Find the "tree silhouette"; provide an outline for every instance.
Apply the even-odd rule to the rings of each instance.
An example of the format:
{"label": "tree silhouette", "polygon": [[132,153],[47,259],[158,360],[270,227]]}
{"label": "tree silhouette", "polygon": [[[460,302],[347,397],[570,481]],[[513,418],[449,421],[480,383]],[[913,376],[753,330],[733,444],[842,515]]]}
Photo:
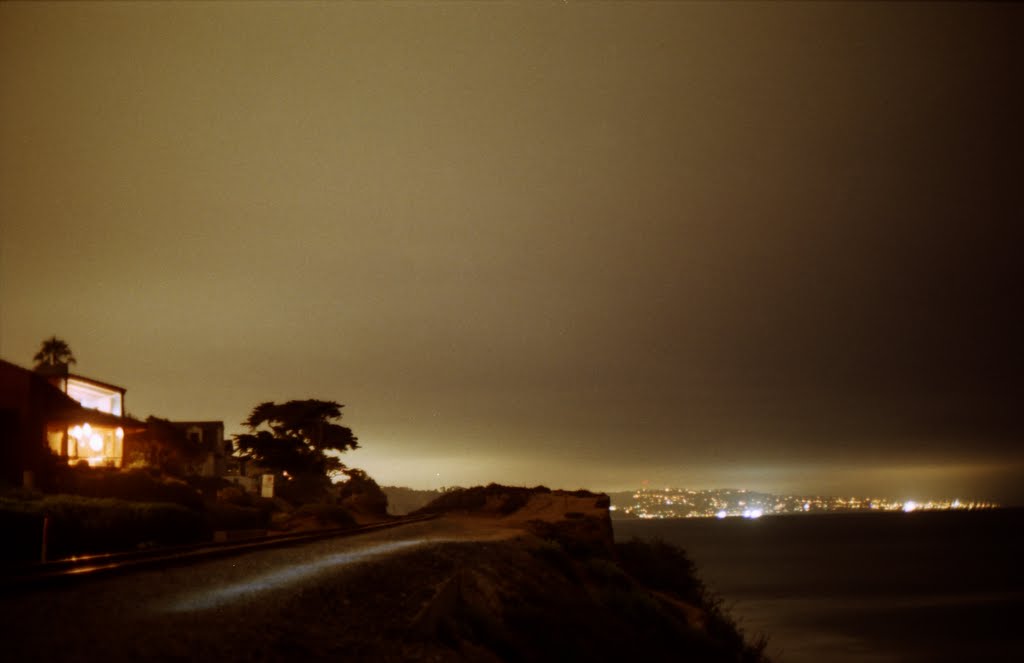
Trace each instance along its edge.
{"label": "tree silhouette", "polygon": [[336,456],[325,453],[329,451],[341,452],[358,447],[358,441],[349,428],[335,422],[341,418],[341,405],[332,401],[308,400],[293,400],[281,404],[267,402],[257,405],[244,423],[251,432],[234,435],[235,448],[245,456],[261,466],[295,476],[306,475],[327,478],[345,467]]}
{"label": "tree silhouette", "polygon": [[47,367],[65,366],[76,363],[76,361],[67,343],[54,335],[49,339],[43,341],[40,349],[33,358],[36,369]]}

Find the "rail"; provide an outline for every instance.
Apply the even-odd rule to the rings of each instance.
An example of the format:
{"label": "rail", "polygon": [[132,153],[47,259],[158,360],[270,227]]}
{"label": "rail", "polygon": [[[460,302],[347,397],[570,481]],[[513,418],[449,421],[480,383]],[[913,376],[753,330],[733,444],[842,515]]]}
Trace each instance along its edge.
{"label": "rail", "polygon": [[188,564],[210,559],[277,547],[296,545],[329,538],[347,537],[433,519],[437,513],[420,516],[403,517],[378,523],[348,528],[329,528],[289,534],[268,535],[220,542],[206,542],[125,552],[77,556],[4,569],[0,573],[0,593],[9,593],[60,585],[85,579],[144,569]]}

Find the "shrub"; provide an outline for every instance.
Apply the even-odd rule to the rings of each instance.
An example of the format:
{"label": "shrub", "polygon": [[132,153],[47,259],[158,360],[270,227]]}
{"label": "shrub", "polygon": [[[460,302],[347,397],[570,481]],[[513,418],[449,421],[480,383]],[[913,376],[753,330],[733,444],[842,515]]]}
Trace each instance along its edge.
{"label": "shrub", "polygon": [[627,542],[616,544],[615,549],[619,562],[625,570],[644,584],[653,589],[671,592],[680,598],[692,603],[700,603],[705,597],[705,587],[696,575],[696,567],[684,550],[660,540],[646,542],[635,538]]}
{"label": "shrub", "polygon": [[503,515],[508,515],[514,513],[525,506],[529,500],[531,492],[528,488],[524,490],[516,490],[503,495],[504,498],[498,510]]}
{"label": "shrub", "polygon": [[359,513],[381,517],[387,517],[388,498],[378,484],[365,472],[355,467],[342,471],[349,479],[343,483],[339,484],[339,498],[343,505]]}
{"label": "shrub", "polygon": [[282,480],[280,476],[275,482],[274,489],[275,495],[294,505],[320,502],[327,498],[330,485],[329,479],[322,475],[298,475]]}
{"label": "shrub", "polygon": [[207,505],[207,521],[211,530],[267,529],[270,522],[270,515],[267,511],[257,508],[241,506],[224,502],[214,502]]}
{"label": "shrub", "polygon": [[217,501],[239,506],[250,506],[252,503],[252,497],[244,490],[234,485],[221,488],[217,491],[216,496]]}
{"label": "shrub", "polygon": [[601,521],[595,518],[566,519],[558,522],[540,520],[531,520],[526,523],[528,530],[541,538],[558,543],[569,556],[577,560],[583,560],[595,557],[611,557],[610,539]]}
{"label": "shrub", "polygon": [[296,519],[304,517],[313,516],[320,524],[342,527],[350,527],[358,525],[351,514],[344,508],[340,506],[328,504],[307,504],[300,507],[293,512],[292,517]]}
{"label": "shrub", "polygon": [[220,491],[226,488],[233,487],[236,485],[221,477],[190,476],[185,478],[188,485],[200,492],[203,497],[207,499],[217,496]]}
{"label": "shrub", "polygon": [[697,575],[695,566],[684,550],[660,540],[645,542],[634,538],[630,541],[616,544],[616,551],[620,565],[628,573],[650,589],[669,593],[702,609],[705,615],[705,628],[708,639],[707,645],[718,652],[729,652],[734,661],[755,662],[767,661],[765,654],[767,639],[761,636],[748,643],[742,631],[723,606],[721,598],[709,591]]}
{"label": "shrub", "polygon": [[489,498],[502,498],[498,511],[504,515],[508,515],[518,510],[527,503],[531,494],[535,492],[552,492],[543,486],[529,488],[508,486],[492,483],[485,487],[481,486],[447,491],[431,502],[414,513],[440,513],[448,511],[470,511],[483,509],[486,505]]}
{"label": "shrub", "polygon": [[604,558],[593,557],[588,559],[583,562],[583,567],[590,577],[594,579],[604,586],[620,589],[625,589],[630,587],[630,580],[621,567],[612,560]]}
{"label": "shrub", "polygon": [[203,506],[202,498],[198,491],[179,479],[163,479],[145,470],[116,471],[98,468],[80,468],[71,472],[68,478],[68,484],[65,488],[67,493],[86,497],[109,498],[140,502],[161,502],[177,504],[190,509],[202,510]]}
{"label": "shrub", "polygon": [[202,514],[176,504],[164,503],[149,503],[103,498],[93,498],[71,495],[55,495],[36,500],[0,499],[0,529],[11,536],[3,554],[9,559],[38,560],[44,516],[49,518],[48,539],[48,557],[53,558],[75,554],[118,551],[154,544],[168,545],[200,541],[209,538],[210,532]]}

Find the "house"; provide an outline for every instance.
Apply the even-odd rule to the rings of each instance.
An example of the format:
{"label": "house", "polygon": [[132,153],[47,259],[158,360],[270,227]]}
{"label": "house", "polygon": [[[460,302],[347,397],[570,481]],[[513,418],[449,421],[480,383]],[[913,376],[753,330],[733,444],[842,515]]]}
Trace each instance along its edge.
{"label": "house", "polygon": [[67,364],[41,368],[37,371],[46,377],[52,385],[80,404],[81,409],[91,411],[87,421],[84,417],[81,423],[76,422],[68,428],[59,448],[54,440],[50,440],[50,446],[54,453],[67,458],[69,464],[87,463],[91,466],[122,467],[124,463],[124,443],[125,429],[144,430],[146,424],[124,417],[125,388],[75,374],[69,374]]}
{"label": "house", "polygon": [[201,476],[210,477],[216,477],[223,476],[226,472],[227,459],[231,454],[231,443],[224,440],[224,425],[222,421],[171,421],[171,425],[184,432],[189,442],[198,446],[203,451],[200,460],[194,467],[194,471]]}
{"label": "house", "polygon": [[[123,440],[126,430],[141,430],[145,424],[123,416],[124,389],[67,374],[66,369],[46,376],[0,359],[0,478],[12,484],[31,483],[30,478],[47,470],[54,457],[62,458],[69,464],[87,463],[91,466],[121,467],[123,453]],[[71,394],[77,394],[93,407],[84,405]]]}

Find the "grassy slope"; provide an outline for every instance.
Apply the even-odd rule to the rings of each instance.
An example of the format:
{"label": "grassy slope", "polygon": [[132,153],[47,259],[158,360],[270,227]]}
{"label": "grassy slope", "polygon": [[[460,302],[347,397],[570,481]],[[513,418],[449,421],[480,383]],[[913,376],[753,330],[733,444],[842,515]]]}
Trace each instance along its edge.
{"label": "grassy slope", "polygon": [[[416,620],[416,632],[430,636],[429,641],[445,643],[457,659],[519,661],[548,660],[625,660],[653,656],[689,661],[764,661],[764,641],[749,642],[697,577],[695,567],[682,550],[661,542],[612,544],[606,496],[589,493],[503,487],[494,485],[445,494],[423,512],[469,514],[523,529],[521,534],[507,542],[448,545],[443,556],[457,559],[438,585],[436,592]],[[589,501],[595,508],[558,514],[548,508],[536,512],[544,516],[530,521],[517,518],[539,503],[549,505],[563,500],[574,509]]]}

